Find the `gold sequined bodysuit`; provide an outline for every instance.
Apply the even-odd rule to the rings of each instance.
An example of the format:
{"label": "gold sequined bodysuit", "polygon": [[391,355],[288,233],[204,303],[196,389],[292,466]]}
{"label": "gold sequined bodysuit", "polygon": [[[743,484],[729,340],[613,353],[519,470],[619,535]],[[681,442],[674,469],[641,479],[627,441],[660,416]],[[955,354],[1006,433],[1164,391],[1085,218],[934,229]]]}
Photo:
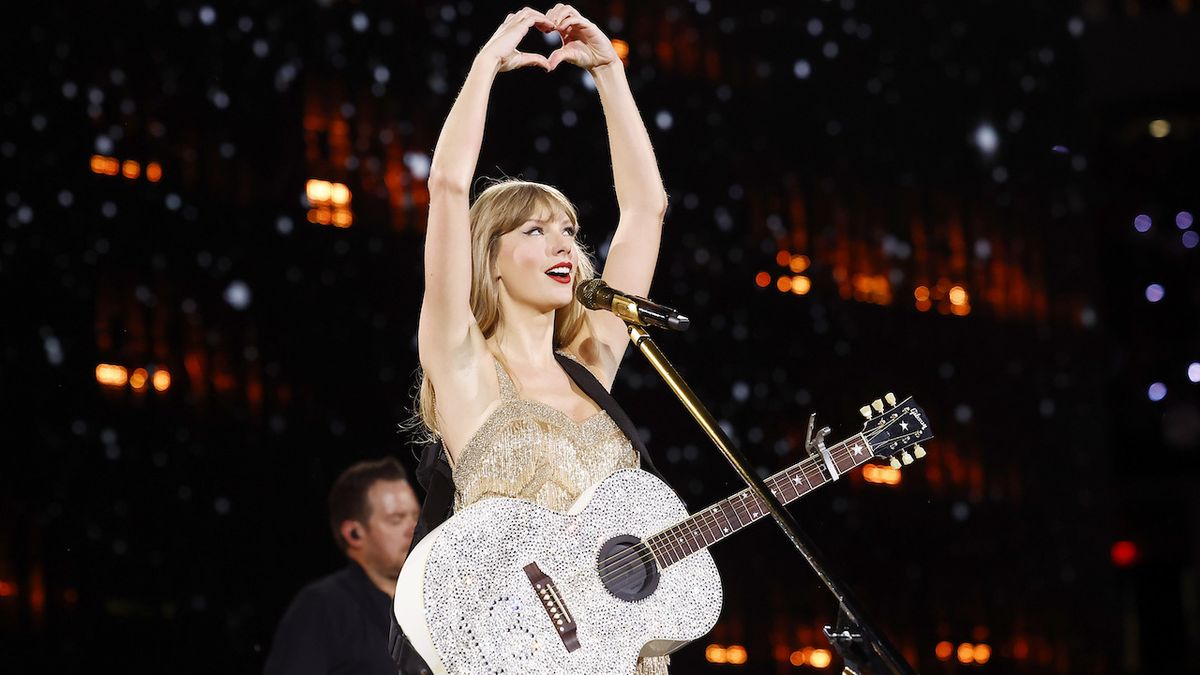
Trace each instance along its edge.
{"label": "gold sequined bodysuit", "polygon": [[[499,496],[522,499],[559,512],[566,512],[581,493],[616,470],[639,467],[639,456],[628,438],[604,409],[580,423],[549,404],[518,398],[516,386],[498,360],[495,365],[499,382],[501,402],[461,450],[453,468],[455,512],[482,499]],[[667,673],[668,657],[639,659],[636,675],[659,675]]]}

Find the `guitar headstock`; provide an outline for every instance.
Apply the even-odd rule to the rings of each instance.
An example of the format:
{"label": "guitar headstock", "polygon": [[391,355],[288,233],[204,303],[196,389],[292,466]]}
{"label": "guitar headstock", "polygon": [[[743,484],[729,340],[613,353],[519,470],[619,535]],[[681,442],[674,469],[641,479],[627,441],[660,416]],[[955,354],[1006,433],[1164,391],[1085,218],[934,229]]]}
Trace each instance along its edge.
{"label": "guitar headstock", "polygon": [[[875,457],[888,460],[893,468],[899,468],[925,456],[925,450],[919,444],[933,438],[926,414],[910,397],[898,402],[893,394],[889,393],[881,399],[877,399],[871,404],[860,408],[860,412],[867,420],[864,424],[862,433]],[[908,452],[909,447],[913,447],[913,453]]]}

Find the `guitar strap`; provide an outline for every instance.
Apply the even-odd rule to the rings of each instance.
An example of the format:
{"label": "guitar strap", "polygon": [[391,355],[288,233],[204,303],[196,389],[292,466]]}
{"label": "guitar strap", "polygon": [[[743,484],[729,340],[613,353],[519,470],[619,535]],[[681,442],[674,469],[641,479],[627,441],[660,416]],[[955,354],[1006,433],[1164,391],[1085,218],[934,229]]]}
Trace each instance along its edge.
{"label": "guitar strap", "polygon": [[[419,519],[414,531],[411,546],[415,546],[425,535],[452,515],[454,492],[453,475],[441,442],[435,442],[424,446],[416,472],[417,480],[426,492]],[[585,366],[566,356],[556,353],[555,358],[563,369],[582,390],[607,413],[627,437],[640,456],[641,468],[663,479],[655,465],[633,422],[612,396]],[[392,610],[390,615],[389,650],[403,675],[423,675],[432,672],[404,637]]]}

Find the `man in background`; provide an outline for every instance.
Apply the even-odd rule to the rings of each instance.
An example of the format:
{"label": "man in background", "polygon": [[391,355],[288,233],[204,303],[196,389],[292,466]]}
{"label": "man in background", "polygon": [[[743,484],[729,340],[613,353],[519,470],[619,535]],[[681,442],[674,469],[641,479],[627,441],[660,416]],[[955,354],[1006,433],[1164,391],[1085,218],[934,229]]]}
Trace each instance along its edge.
{"label": "man in background", "polygon": [[349,560],[347,567],[311,583],[299,592],[279,623],[265,667],[265,675],[323,675],[335,673],[355,673],[396,675],[398,671],[388,652],[389,615],[397,578],[406,558],[420,507],[403,467],[392,457],[378,460],[359,462],[346,469],[335,481],[329,495],[330,524],[334,540]]}

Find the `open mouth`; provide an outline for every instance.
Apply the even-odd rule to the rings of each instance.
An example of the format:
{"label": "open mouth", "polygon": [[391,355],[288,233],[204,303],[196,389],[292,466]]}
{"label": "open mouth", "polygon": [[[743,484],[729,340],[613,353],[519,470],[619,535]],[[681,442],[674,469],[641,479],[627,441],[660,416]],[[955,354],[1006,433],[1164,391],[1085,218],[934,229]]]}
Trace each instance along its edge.
{"label": "open mouth", "polygon": [[571,282],[572,263],[564,261],[546,270],[545,274],[555,281],[566,284]]}

